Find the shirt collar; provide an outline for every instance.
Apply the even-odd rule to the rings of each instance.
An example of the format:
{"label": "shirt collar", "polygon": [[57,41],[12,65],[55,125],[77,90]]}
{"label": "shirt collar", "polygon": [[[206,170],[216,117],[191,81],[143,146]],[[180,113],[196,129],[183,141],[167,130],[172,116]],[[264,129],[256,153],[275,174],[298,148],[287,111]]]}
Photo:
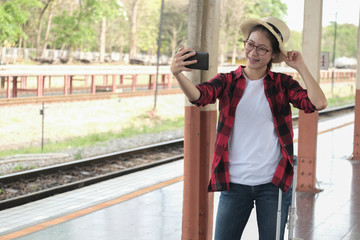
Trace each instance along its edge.
{"label": "shirt collar", "polygon": [[235,71],[235,79],[237,79],[241,77],[242,75],[245,79],[245,76],[243,74],[243,68],[245,68],[245,66],[242,66],[242,65],[238,67]]}
{"label": "shirt collar", "polygon": [[[242,66],[240,66],[235,70],[236,78],[240,78],[242,75],[245,79],[245,77],[243,73],[243,69],[247,66],[240,65]],[[270,79],[274,81],[275,81],[274,77],[274,73],[270,70],[270,68],[267,69],[268,72],[264,79]]]}
{"label": "shirt collar", "polygon": [[269,76],[271,80],[275,81],[274,77],[274,73],[269,69],[271,68],[268,68],[268,72],[267,76]]}

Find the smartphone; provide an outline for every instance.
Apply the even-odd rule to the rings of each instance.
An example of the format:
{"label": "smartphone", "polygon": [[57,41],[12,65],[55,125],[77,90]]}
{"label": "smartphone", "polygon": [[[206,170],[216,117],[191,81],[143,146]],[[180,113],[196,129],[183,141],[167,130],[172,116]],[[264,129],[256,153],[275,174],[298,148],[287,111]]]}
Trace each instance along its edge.
{"label": "smartphone", "polygon": [[[187,61],[197,60],[197,63],[185,66],[188,68],[193,69],[204,70],[208,70],[209,68],[209,56],[208,52],[196,52],[196,55],[193,56],[186,59],[184,60]],[[190,52],[185,53],[186,54]]]}

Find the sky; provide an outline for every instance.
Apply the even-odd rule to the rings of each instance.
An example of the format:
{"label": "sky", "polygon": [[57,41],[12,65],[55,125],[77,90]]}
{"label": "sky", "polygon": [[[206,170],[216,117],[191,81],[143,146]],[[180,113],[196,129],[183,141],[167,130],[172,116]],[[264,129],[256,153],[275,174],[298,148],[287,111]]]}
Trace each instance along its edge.
{"label": "sky", "polygon": [[[353,24],[357,26],[359,25],[360,5],[360,0],[323,0],[323,11],[322,22],[323,26],[327,26],[331,21],[335,21],[336,15],[337,11],[337,23],[340,24],[348,23]],[[285,20],[291,30],[302,31],[303,22],[303,18],[304,0],[282,0],[288,7],[288,15]]]}

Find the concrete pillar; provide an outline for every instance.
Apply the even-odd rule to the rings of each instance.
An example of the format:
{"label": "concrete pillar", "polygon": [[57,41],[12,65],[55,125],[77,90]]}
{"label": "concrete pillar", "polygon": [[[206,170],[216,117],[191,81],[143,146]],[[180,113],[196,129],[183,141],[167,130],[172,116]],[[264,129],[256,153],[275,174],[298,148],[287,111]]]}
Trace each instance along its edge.
{"label": "concrete pillar", "polygon": [[[217,114],[216,105],[209,105],[203,108],[199,108],[193,105],[186,100],[185,113],[184,146],[184,184],[183,207],[182,230],[182,239],[186,240],[191,239],[212,239],[213,211],[213,194],[207,192],[208,181],[210,177],[211,163],[214,148],[216,133],[216,124]],[[204,51],[209,52],[209,71],[204,71],[194,70],[190,73],[186,73],[187,77],[192,80],[195,84],[202,82],[207,81],[217,74],[218,62],[218,40],[219,24],[220,4],[220,0],[198,0],[194,1],[189,1],[188,30],[188,39],[187,46],[197,51]]]}
{"label": "concrete pillar", "polygon": [[[316,158],[317,136],[318,112],[310,114],[306,114],[302,111],[299,112],[299,129],[298,166],[297,189],[298,191],[313,192],[318,192],[315,186],[316,182]],[[303,38],[302,48],[303,50],[303,57],[311,73],[318,82],[320,78],[320,60],[321,44],[322,22],[322,0],[305,0],[304,5],[304,15]]]}
{"label": "concrete pillar", "polygon": [[[357,59],[357,63],[356,86],[355,109],[354,138],[354,146],[352,158],[354,160],[360,160],[360,16],[359,18],[358,38]],[[359,12],[359,17],[360,15],[360,10]]]}

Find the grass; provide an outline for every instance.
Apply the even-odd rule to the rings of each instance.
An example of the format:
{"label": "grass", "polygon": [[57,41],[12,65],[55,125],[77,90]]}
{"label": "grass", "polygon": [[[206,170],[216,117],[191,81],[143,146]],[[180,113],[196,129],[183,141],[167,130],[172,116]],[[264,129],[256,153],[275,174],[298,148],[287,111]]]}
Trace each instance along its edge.
{"label": "grass", "polygon": [[[115,132],[97,133],[85,136],[70,138],[63,141],[55,142],[46,142],[44,146],[44,150],[42,151],[39,145],[21,148],[19,149],[12,149],[0,151],[0,157],[3,157],[18,154],[27,154],[46,153],[59,152],[71,148],[80,148],[92,146],[96,144],[106,144],[107,141],[119,138],[123,138],[149,133],[157,133],[169,130],[179,129],[184,127],[184,116],[179,116],[171,119],[158,117],[156,114],[150,118],[148,111],[137,117],[137,118],[142,120],[134,122],[120,132]],[[328,98],[328,108],[354,103],[355,96],[351,95],[349,96],[335,96],[331,98]],[[81,159],[81,150],[75,156],[76,159]],[[298,110],[293,108],[293,115],[298,115]]]}
{"label": "grass", "polygon": [[353,104],[355,101],[355,96],[348,96],[340,97],[336,96],[332,98],[328,98],[328,105],[332,107],[336,107],[344,105]]}
{"label": "grass", "polygon": [[13,169],[15,171],[21,171],[25,170],[25,166],[24,168],[21,164],[16,165]]}
{"label": "grass", "polygon": [[[107,141],[119,138],[129,137],[141,134],[163,132],[163,131],[179,129],[184,126],[184,118],[183,116],[170,120],[166,119],[162,120],[156,117],[147,120],[145,124],[141,126],[131,126],[124,129],[120,132],[112,132],[100,133],[92,134],[87,136],[71,138],[61,142],[49,142],[44,144],[44,149],[42,152],[41,147],[37,146],[33,146],[17,149],[13,149],[5,150],[0,152],[0,157],[3,157],[18,154],[26,154],[45,153],[58,152],[70,148],[87,147],[95,145],[95,144],[104,143]],[[82,153],[78,152],[75,156],[77,160],[81,158],[81,154]]]}

